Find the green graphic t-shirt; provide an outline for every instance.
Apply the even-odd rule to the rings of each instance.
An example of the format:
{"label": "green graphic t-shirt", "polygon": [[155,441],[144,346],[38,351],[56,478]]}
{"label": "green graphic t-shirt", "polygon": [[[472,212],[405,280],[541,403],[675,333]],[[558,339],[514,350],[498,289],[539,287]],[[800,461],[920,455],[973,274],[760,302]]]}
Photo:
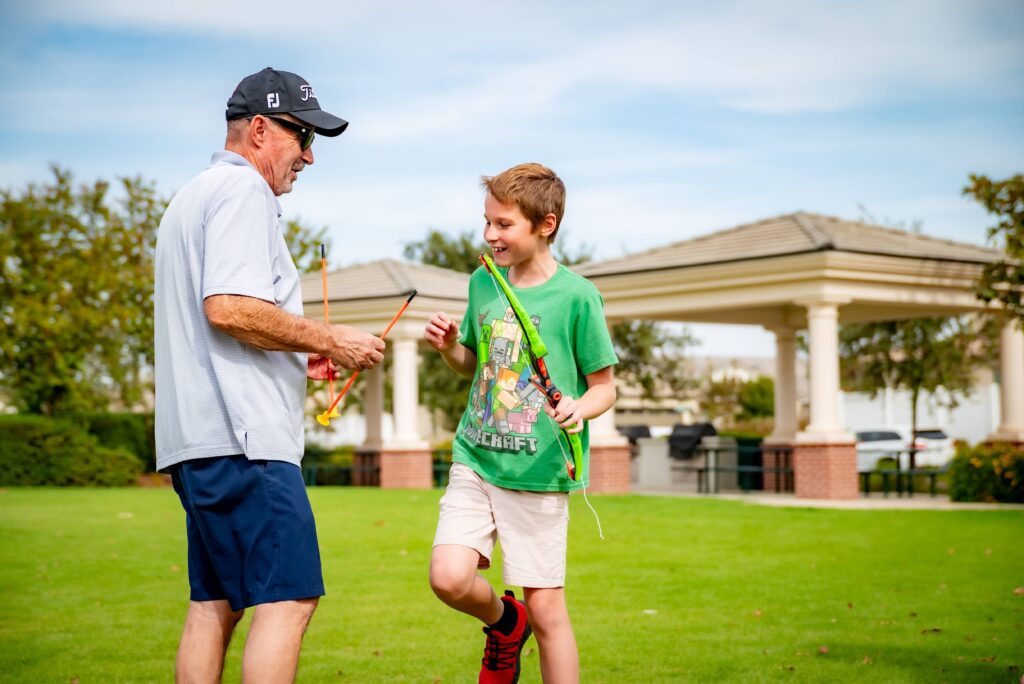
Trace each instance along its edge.
{"label": "green graphic t-shirt", "polygon": [[[505,488],[533,491],[570,491],[581,487],[589,480],[589,427],[580,434],[584,451],[583,475],[579,483],[569,479],[565,459],[572,460],[567,441],[558,426],[544,412],[545,395],[529,381],[533,373],[523,347],[527,342],[511,308],[483,266],[471,276],[467,310],[461,325],[459,342],[477,354],[477,366],[466,409],[453,442],[453,461],[465,464],[490,483]],[[540,286],[512,289],[537,328],[548,352],[544,359],[553,382],[563,394],[578,398],[587,390],[585,375],[618,363],[605,321],[601,294],[591,282],[560,264],[555,274]],[[507,269],[498,269],[507,277]]]}

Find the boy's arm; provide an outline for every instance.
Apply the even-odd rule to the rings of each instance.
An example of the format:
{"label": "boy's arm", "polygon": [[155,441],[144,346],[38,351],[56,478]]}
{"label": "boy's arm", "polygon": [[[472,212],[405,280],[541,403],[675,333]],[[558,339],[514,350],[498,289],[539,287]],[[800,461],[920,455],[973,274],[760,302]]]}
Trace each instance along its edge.
{"label": "boy's arm", "polygon": [[572,433],[581,432],[586,421],[597,417],[613,406],[616,398],[613,367],[608,366],[585,376],[588,388],[579,399],[574,399],[565,394],[555,409],[545,405],[545,411],[563,428]]}
{"label": "boy's arm", "polygon": [[471,378],[475,375],[477,358],[474,352],[458,342],[458,329],[454,322],[443,312],[437,312],[429,318],[424,333],[425,340],[441,354],[448,366],[461,375]]}
{"label": "boy's arm", "polygon": [[475,375],[477,360],[477,355],[462,344],[457,343],[449,349],[440,351],[441,354],[448,366],[464,377],[472,379]]}
{"label": "boy's arm", "polygon": [[617,394],[614,379],[613,366],[608,366],[585,376],[588,386],[587,390],[579,400],[581,406],[580,415],[585,420],[591,420],[601,415],[614,405]]}

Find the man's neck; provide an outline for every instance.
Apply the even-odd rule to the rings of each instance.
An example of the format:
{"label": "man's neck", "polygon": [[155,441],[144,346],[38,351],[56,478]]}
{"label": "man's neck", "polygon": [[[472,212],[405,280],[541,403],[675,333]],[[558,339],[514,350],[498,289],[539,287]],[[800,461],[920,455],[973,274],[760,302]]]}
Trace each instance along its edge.
{"label": "man's neck", "polygon": [[225,144],[225,150],[239,155],[246,159],[249,163],[264,179],[271,188],[273,188],[272,180],[269,171],[269,165],[263,162],[256,150],[248,146],[237,144],[233,144],[229,142]]}

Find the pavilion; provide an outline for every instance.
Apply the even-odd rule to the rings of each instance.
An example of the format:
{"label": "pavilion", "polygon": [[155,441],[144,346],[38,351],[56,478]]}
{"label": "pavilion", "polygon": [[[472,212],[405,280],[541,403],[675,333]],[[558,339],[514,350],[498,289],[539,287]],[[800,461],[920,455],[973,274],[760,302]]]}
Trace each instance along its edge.
{"label": "pavilion", "polygon": [[[984,265],[1003,258],[1001,251],[813,213],[797,212],[723,230],[628,256],[573,267],[593,281],[604,295],[608,322],[635,319],[760,325],[773,332],[776,340],[775,428],[765,443],[792,451],[796,495],[808,498],[853,498],[858,495],[854,438],[839,423],[838,326],[842,323],[900,319],[979,312],[987,307],[974,296],[974,285]],[[420,292],[401,323],[390,334],[393,363],[395,436],[389,444],[380,444],[381,371],[367,373],[367,447],[380,449],[383,487],[385,460],[422,459],[428,447],[416,430],[417,394],[416,364],[423,327],[430,314],[441,308],[458,317],[464,310],[468,276],[443,269],[395,261],[379,261],[339,270],[330,275],[330,320],[380,332],[396,310],[401,296],[414,288]],[[1001,334],[1001,423],[992,440],[1024,441],[1024,332],[1008,321]],[[592,488],[607,491],[628,491],[628,450],[615,430],[611,411],[592,423]],[[799,431],[796,407],[795,334],[808,329],[810,423]],[[319,273],[303,277],[303,297],[308,317],[321,318],[323,304]]]}

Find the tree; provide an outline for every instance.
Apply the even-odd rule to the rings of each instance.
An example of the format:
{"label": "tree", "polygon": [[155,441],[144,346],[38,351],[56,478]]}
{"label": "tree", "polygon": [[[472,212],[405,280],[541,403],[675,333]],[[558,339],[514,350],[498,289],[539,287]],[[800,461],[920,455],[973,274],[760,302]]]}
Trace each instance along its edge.
{"label": "tree", "polygon": [[317,231],[305,226],[298,220],[288,220],[284,227],[284,238],[297,269],[300,274],[318,271],[321,267],[320,244],[324,245],[329,259],[331,243],[330,239],[326,237],[327,227],[322,227]]}
{"label": "tree", "polygon": [[0,189],[0,319],[5,329],[0,340],[0,383],[8,399],[20,412],[54,414],[70,411],[106,409],[113,400],[129,407],[140,399],[147,383],[143,370],[152,364],[153,349],[152,330],[152,259],[157,227],[166,203],[156,193],[153,184],[138,178],[118,178],[116,195],[105,180],[75,187],[70,172],[53,166],[53,181],[40,185],[30,184],[23,190]]}
{"label": "tree", "polygon": [[[664,325],[649,321],[626,321],[612,325],[611,334],[620,362],[616,369],[617,380],[641,387],[645,398],[652,398],[665,388],[680,392],[690,384],[683,354],[685,348],[695,342],[685,328],[678,334],[674,334]],[[431,229],[423,240],[404,244],[404,255],[409,259],[466,273],[472,273],[480,264],[478,255],[488,250],[486,243],[473,231],[466,231],[453,237]],[[442,412],[450,429],[458,422],[471,381],[450,371],[439,354],[427,354],[420,367],[421,400],[427,407]],[[592,251],[586,244],[574,253],[557,241],[552,248],[557,261],[570,266],[586,262],[592,258]]]}
{"label": "tree", "polygon": [[971,390],[977,368],[991,361],[993,333],[990,324],[982,325],[978,318],[954,316],[842,325],[840,332],[840,364],[843,389],[866,392],[873,398],[886,388],[908,390],[911,396],[911,430],[917,432],[917,401],[923,395],[930,396],[938,403],[954,408]]}
{"label": "tree", "polygon": [[761,418],[768,418],[774,416],[774,382],[772,378],[767,376],[759,376],[758,378],[742,385],[739,390],[738,399],[740,410],[739,420],[743,421]]}
{"label": "tree", "polygon": [[984,176],[971,174],[969,178],[971,183],[963,189],[964,194],[972,196],[990,213],[998,218],[997,224],[989,228],[988,233],[990,239],[997,242],[1008,258],[985,266],[977,286],[977,296],[986,302],[997,301],[1013,316],[1019,320],[1024,320],[1024,304],[1021,299],[1024,282],[1024,175],[1018,174],[1002,181],[994,181]]}
{"label": "tree", "polygon": [[709,375],[702,389],[700,403],[701,409],[710,421],[721,419],[729,426],[734,422],[740,407],[739,395],[743,382],[739,379],[730,375],[724,375],[718,378]]}
{"label": "tree", "polygon": [[[132,408],[152,386],[153,340],[153,262],[158,225],[168,202],[157,194],[154,184],[137,177],[75,185],[72,172],[53,166],[53,181],[20,189],[0,189],[0,320],[4,324],[0,344],[0,385],[9,403],[22,412],[55,415],[70,412],[108,410],[113,403]],[[326,229],[314,233],[296,221],[286,223],[285,237],[301,271],[319,268],[319,245]]]}
{"label": "tree", "polygon": [[618,380],[640,387],[642,399],[653,399],[666,391],[678,395],[694,386],[685,352],[686,348],[695,344],[696,340],[685,327],[674,333],[667,325],[652,321],[635,320],[616,323],[611,326],[611,335],[619,361],[615,371]]}

